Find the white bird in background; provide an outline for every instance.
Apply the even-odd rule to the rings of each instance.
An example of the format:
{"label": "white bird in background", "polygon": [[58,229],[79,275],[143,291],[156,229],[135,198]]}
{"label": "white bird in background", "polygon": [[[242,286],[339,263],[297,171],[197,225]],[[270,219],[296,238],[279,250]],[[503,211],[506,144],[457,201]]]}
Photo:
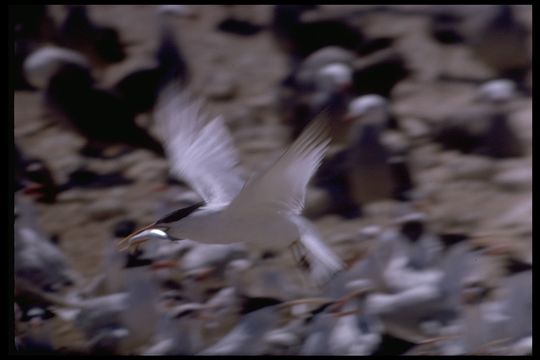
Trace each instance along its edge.
{"label": "white bird in background", "polygon": [[30,200],[23,196],[16,197],[16,214],[17,218],[14,224],[14,267],[16,283],[18,285],[27,284],[48,291],[59,291],[77,283],[80,279],[80,275],[72,269],[66,257],[59,247],[49,240],[39,225],[36,212]]}
{"label": "white bird in background", "polygon": [[217,117],[207,122],[201,111],[201,102],[190,100],[188,95],[170,86],[161,93],[156,112],[156,120],[165,127],[165,146],[174,174],[184,180],[199,193],[206,203],[178,210],[129,236],[120,243],[131,247],[150,239],[189,239],[204,243],[232,243],[259,244],[258,249],[284,250],[292,245],[303,245],[307,251],[307,258],[312,276],[316,283],[321,284],[343,268],[343,263],[321,239],[316,229],[310,222],[300,215],[304,205],[307,184],[322,160],[330,142],[326,120],[322,115],[308,126],[284,154],[267,170],[244,181],[240,173],[238,157],[233,142],[222,117]]}

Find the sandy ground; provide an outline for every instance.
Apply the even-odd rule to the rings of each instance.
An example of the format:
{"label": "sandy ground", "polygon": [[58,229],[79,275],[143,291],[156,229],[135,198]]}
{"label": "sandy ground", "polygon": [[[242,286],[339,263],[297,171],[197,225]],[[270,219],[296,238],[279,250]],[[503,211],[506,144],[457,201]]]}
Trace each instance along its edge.
{"label": "sandy ground", "polygon": [[[167,192],[158,189],[163,185],[168,170],[166,162],[143,150],[137,150],[115,160],[91,160],[80,157],[76,150],[83,143],[77,136],[50,121],[44,121],[39,92],[16,92],[14,107],[15,138],[24,153],[42,158],[48,163],[59,182],[65,181],[68,174],[83,163],[95,170],[108,171],[121,169],[136,182],[130,185],[100,190],[70,190],[62,194],[55,205],[38,205],[41,225],[47,232],[60,234],[60,245],[75,269],[88,280],[99,273],[104,245],[111,240],[110,229],[119,219],[132,218],[143,224],[155,220],[157,207],[168,197]],[[286,59],[278,49],[269,33],[265,31],[252,37],[240,37],[216,31],[214,26],[225,16],[224,7],[197,5],[192,7],[198,15],[191,19],[180,19],[175,22],[176,32],[192,72],[194,88],[204,95],[215,76],[223,72],[231,77],[237,90],[233,99],[224,101],[208,100],[208,109],[213,114],[222,114],[229,124],[242,155],[242,163],[248,170],[257,170],[276,158],[286,145],[288,129],[280,124],[274,104],[276,85],[287,72]],[[529,155],[525,158],[498,161],[486,160],[489,176],[460,177],[459,172],[469,158],[453,152],[442,152],[428,144],[413,149],[411,156],[415,178],[420,188],[431,194],[431,216],[434,228],[444,230],[463,230],[493,234],[486,241],[508,244],[523,257],[530,256],[532,238],[531,231],[531,185],[505,186],[494,181],[495,175],[507,169],[525,172],[532,170],[532,107],[530,98],[515,100],[511,121],[529,147]],[[480,74],[489,75],[489,70],[475,60],[465,47],[440,47],[429,39],[425,31],[427,19],[378,14],[358,20],[369,35],[399,35],[398,48],[402,50],[416,73],[397,87],[393,97],[393,109],[402,117],[419,115],[442,117],[465,105],[475,89],[470,85],[433,83],[433,78],[441,69],[461,75]],[[145,5],[89,5],[91,16],[97,21],[116,25],[124,40],[130,43],[129,59],[99,75],[103,85],[111,84],[131,70],[151,62],[158,39],[155,6]],[[341,256],[351,258],[361,254],[364,247],[340,240],[355,235],[362,226],[386,223],[391,213],[389,204],[382,203],[369,207],[366,217],[348,221],[332,214],[317,219],[316,225]],[[269,21],[271,5],[246,6],[242,9],[254,22],[263,23]],[[58,319],[55,331],[58,344],[65,344],[75,340],[76,334]],[[520,6],[519,10],[524,22],[532,24],[531,7]],[[59,6],[52,6],[54,11],[61,13]],[[340,6],[327,6],[335,11]],[[503,217],[511,218],[505,223]]]}

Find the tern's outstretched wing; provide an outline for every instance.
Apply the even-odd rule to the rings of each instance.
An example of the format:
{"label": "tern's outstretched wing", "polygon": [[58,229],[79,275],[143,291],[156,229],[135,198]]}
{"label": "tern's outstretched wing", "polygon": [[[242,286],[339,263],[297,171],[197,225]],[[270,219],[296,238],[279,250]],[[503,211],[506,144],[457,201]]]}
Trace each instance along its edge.
{"label": "tern's outstretched wing", "polygon": [[267,170],[249,179],[239,195],[231,202],[228,211],[242,213],[265,213],[272,212],[300,214],[304,205],[307,184],[322,160],[330,142],[328,120],[322,116],[312,122],[283,155]]}
{"label": "tern's outstretched wing", "polygon": [[308,127],[282,156],[265,172],[250,179],[239,194],[231,203],[226,211],[233,217],[240,216],[258,216],[263,217],[267,214],[278,213],[286,215],[296,226],[300,235],[300,242],[306,249],[312,275],[316,282],[320,284],[326,282],[333,274],[344,268],[341,260],[326,246],[313,226],[299,215],[303,209],[307,184],[321,162],[330,141],[328,133],[328,119],[321,116],[312,123]]}
{"label": "tern's outstretched wing", "polygon": [[192,100],[189,95],[173,87],[164,90],[160,96],[155,114],[156,119],[162,127],[166,152],[170,162],[172,173],[186,181],[205,201],[208,207],[217,207],[226,205],[238,194],[244,183],[240,173],[238,156],[231,137],[222,118],[218,116],[210,121],[201,112],[201,102]]}

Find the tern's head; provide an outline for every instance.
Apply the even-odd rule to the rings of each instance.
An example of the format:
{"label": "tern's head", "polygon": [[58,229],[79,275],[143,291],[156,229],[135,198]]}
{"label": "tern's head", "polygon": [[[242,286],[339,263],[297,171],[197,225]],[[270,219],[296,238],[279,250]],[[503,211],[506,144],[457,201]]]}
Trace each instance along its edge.
{"label": "tern's head", "polygon": [[171,213],[151,224],[132,233],[120,241],[118,245],[127,249],[132,248],[137,248],[143,243],[149,240],[181,240],[171,236],[168,232],[177,222],[187,217],[192,213],[201,207],[204,203],[201,202],[188,207],[177,210]]}

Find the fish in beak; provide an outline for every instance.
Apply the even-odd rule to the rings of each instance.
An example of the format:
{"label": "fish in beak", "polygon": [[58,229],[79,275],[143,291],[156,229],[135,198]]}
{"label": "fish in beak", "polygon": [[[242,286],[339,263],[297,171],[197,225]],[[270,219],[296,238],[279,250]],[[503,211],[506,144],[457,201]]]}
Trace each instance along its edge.
{"label": "fish in beak", "polygon": [[119,250],[122,251],[126,250],[135,251],[145,242],[149,240],[170,240],[170,238],[166,232],[167,228],[160,227],[154,223],[150,225],[136,231],[119,241],[118,246]]}

